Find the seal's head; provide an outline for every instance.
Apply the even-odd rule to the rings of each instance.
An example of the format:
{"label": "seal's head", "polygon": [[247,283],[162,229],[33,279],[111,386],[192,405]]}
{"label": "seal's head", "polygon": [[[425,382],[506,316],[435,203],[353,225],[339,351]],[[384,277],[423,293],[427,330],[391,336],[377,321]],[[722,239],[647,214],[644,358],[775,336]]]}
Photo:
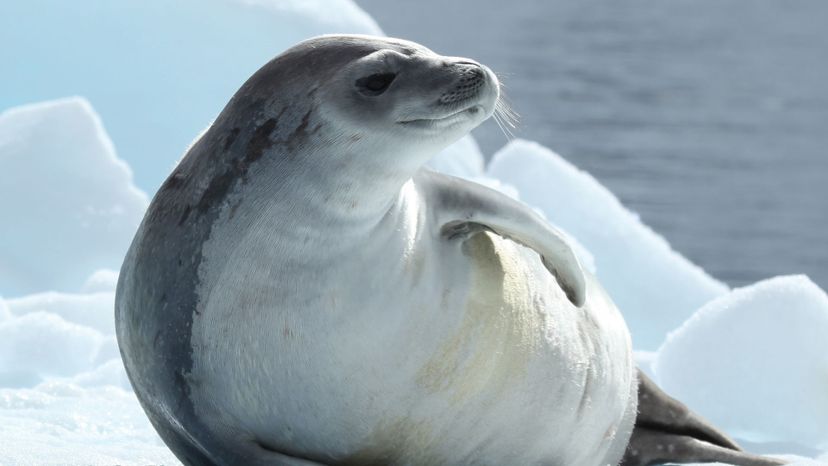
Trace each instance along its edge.
{"label": "seal's head", "polygon": [[[362,153],[401,153],[409,149],[433,154],[461,137],[493,114],[499,95],[498,79],[487,67],[466,58],[441,56],[416,43],[399,39],[353,35],[318,36],[297,44],[261,68],[240,90],[228,106],[224,114],[246,116],[249,125],[250,118],[281,118],[279,126],[289,129],[305,120],[302,129],[317,136],[314,146],[323,140],[340,148],[355,147]],[[306,133],[284,135],[296,144]],[[285,124],[286,120],[296,121],[295,125]]]}
{"label": "seal's head", "polygon": [[[229,189],[229,182],[240,177],[249,184],[259,177],[270,187],[283,185],[283,180],[315,187],[311,191],[326,203],[333,196],[370,209],[375,200],[385,206],[422,165],[442,149],[463,136],[494,113],[500,96],[498,80],[488,68],[469,59],[441,56],[418,44],[404,40],[372,36],[336,35],[312,38],[294,46],[264,65],[243,85],[186,160],[195,167],[181,167],[182,172],[199,173],[198,178],[224,181],[222,190],[214,189],[208,193]],[[211,156],[195,156],[202,151],[211,152]]]}
{"label": "seal's head", "polygon": [[[499,86],[496,76],[486,67],[470,59],[441,56],[418,44],[398,39],[359,38],[359,48],[365,54],[350,61],[330,77],[320,96],[326,104],[326,108],[332,118],[345,123],[348,132],[384,134],[394,139],[398,148],[400,142],[444,146],[461,137],[492,114],[499,95]],[[349,47],[340,37],[336,42],[336,47]],[[328,44],[328,37],[311,41]]]}

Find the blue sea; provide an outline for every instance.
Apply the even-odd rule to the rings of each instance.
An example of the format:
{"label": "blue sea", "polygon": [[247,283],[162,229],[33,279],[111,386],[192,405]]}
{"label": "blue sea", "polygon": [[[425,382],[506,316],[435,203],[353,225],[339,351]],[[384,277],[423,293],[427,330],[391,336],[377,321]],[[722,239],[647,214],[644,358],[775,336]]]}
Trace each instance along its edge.
{"label": "blue sea", "polygon": [[[680,252],[729,285],[738,286],[776,275],[805,273],[824,288],[828,288],[828,1],[818,0],[785,2],[768,0],[539,0],[506,2],[487,0],[392,2],[385,0],[356,0],[390,35],[415,40],[442,54],[473,57],[499,73],[513,107],[522,117],[515,136],[539,141],[595,176]],[[488,157],[508,140],[491,121],[473,133]]]}

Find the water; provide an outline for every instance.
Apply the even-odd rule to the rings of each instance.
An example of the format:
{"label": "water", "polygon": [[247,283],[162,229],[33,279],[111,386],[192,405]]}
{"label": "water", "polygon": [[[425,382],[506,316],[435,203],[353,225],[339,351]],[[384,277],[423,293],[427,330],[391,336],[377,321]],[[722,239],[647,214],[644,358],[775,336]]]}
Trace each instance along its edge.
{"label": "water", "polygon": [[[357,0],[389,34],[420,42],[439,53],[473,57],[485,63],[503,77],[513,107],[522,117],[516,136],[539,141],[593,174],[678,250],[718,278],[737,286],[778,274],[805,273],[828,290],[828,2],[821,0],[786,2],[767,0],[571,0],[539,0],[513,2],[474,0],[395,2],[384,0]],[[494,124],[489,121],[474,133],[485,153],[492,154],[507,141]]]}

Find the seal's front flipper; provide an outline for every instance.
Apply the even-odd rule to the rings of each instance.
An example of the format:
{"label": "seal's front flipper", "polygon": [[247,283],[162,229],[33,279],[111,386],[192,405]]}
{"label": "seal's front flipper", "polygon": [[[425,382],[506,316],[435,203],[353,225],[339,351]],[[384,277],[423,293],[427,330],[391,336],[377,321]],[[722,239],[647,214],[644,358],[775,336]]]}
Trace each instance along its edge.
{"label": "seal's front flipper", "polygon": [[638,415],[632,437],[620,466],[645,466],[668,463],[688,463],[719,462],[740,466],[773,466],[786,464],[779,460],[757,456],[745,452],[731,439],[703,419],[691,412],[685,405],[666,394],[651,380],[639,370]]}
{"label": "seal's front flipper", "polygon": [[429,171],[422,171],[419,175],[421,182],[429,187],[429,195],[433,196],[434,214],[438,217],[436,224],[441,226],[441,234],[449,238],[469,235],[482,230],[488,230],[532,249],[540,255],[544,265],[555,277],[571,302],[577,306],[582,306],[586,297],[586,287],[584,273],[574,252],[562,234],[525,205],[508,197],[497,191],[472,182]]}

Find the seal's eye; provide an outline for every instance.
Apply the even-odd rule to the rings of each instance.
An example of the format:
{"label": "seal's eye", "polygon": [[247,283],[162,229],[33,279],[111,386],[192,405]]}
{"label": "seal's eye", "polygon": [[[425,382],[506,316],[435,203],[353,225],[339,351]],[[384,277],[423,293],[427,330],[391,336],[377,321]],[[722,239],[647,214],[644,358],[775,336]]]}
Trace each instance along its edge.
{"label": "seal's eye", "polygon": [[392,73],[377,73],[379,74],[374,74],[361,78],[356,81],[356,87],[364,94],[372,96],[376,96],[385,92],[396,77],[396,74]]}

